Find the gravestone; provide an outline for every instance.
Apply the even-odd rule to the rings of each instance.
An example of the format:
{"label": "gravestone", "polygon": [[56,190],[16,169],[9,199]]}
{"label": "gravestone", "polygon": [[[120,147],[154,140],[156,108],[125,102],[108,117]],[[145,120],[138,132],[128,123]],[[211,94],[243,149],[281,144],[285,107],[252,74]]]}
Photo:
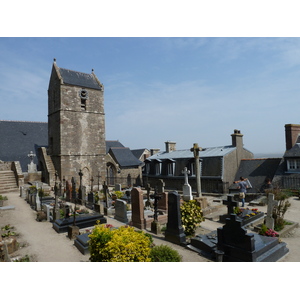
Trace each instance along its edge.
{"label": "gravestone", "polygon": [[168,194],[167,192],[163,192],[159,201],[158,202],[158,210],[160,210],[166,212],[168,211]]}
{"label": "gravestone", "polygon": [[267,228],[274,230],[274,222],[273,213],[274,207],[277,207],[278,205],[278,201],[274,200],[274,194],[270,193],[269,195],[268,193],[267,204],[267,210],[266,223]]}
{"label": "gravestone", "polygon": [[123,223],[128,223],[127,210],[127,205],[126,201],[118,199],[115,202],[115,214],[114,218],[119,221]]}
{"label": "gravestone", "polygon": [[180,198],[179,194],[175,191],[168,193],[168,216],[167,227],[165,233],[165,238],[166,240],[176,244],[185,245],[186,243],[186,236],[183,229],[181,220],[180,203]]}
{"label": "gravestone", "polygon": [[28,173],[36,173],[37,171],[37,166],[33,161],[33,160],[36,155],[31,151],[30,152],[28,155],[28,156],[30,159],[30,164],[28,164]]}
{"label": "gravestone", "polygon": [[71,191],[72,191],[71,184],[69,181],[66,181],[66,201],[69,202],[71,201],[71,196],[72,198]]}
{"label": "gravestone", "polygon": [[115,191],[122,191],[122,189],[121,184],[115,184]]}
{"label": "gravestone", "polygon": [[76,182],[74,177],[73,176],[71,181],[72,183],[72,187],[71,198],[72,202],[76,203],[77,196],[76,189]]}
{"label": "gravestone", "polygon": [[192,200],[193,199],[191,186],[189,185],[188,180],[188,174],[190,174],[190,171],[185,167],[183,171],[181,172],[183,173],[185,178],[185,182],[183,186],[183,200],[188,201],[188,200]]}
{"label": "gravestone", "polygon": [[161,194],[165,192],[164,191],[165,184],[163,180],[164,179],[160,179],[158,180],[157,189],[157,193]]}
{"label": "gravestone", "polygon": [[239,207],[239,202],[234,200],[234,195],[230,195],[232,194],[228,195],[227,196],[227,200],[223,200],[223,205],[227,205],[227,214],[221,215],[219,217],[220,222],[226,223],[226,218],[227,218],[232,214],[234,213],[234,209],[235,207]]}
{"label": "gravestone", "polygon": [[41,203],[40,198],[37,192],[35,199],[35,209],[36,211],[40,211],[41,209]]}
{"label": "gravestone", "polygon": [[139,188],[133,188],[131,192],[131,203],[132,213],[132,217],[131,222],[132,220],[132,226],[136,227],[140,229],[145,229],[145,223],[144,210],[143,193],[141,189]]}
{"label": "gravestone", "polygon": [[[73,227],[83,228],[95,226],[98,220],[101,224],[107,223],[106,219],[103,215],[96,213],[93,214],[76,216],[76,226]],[[70,218],[56,220],[53,224],[53,228],[57,233],[67,232],[69,227],[73,225],[74,221],[74,217],[68,217]],[[73,233],[72,236],[73,238]]]}
{"label": "gravestone", "polygon": [[89,242],[90,238],[88,236],[92,233],[85,233],[83,234],[77,235],[76,240],[75,239],[74,244],[79,251],[84,255],[88,254],[89,252]]}
{"label": "gravestone", "polygon": [[242,226],[242,222],[238,220],[236,214],[231,214],[229,218],[226,219],[226,223],[222,228],[217,228],[218,236],[218,241],[217,245],[218,249],[224,252],[224,261],[239,262],[275,262],[285,255],[289,251],[286,247],[286,243],[280,242],[278,238],[259,235],[252,233],[247,233],[247,230]]}
{"label": "gravestone", "polygon": [[86,207],[91,208],[89,209],[94,209],[94,202],[95,204],[94,200],[94,196],[93,192],[90,192],[88,195],[88,201],[87,199]]}

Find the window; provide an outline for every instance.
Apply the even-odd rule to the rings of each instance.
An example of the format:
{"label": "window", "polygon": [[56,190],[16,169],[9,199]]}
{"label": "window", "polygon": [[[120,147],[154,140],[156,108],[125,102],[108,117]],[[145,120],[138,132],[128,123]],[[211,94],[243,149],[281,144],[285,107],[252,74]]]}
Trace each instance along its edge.
{"label": "window", "polygon": [[287,167],[288,171],[295,172],[300,172],[300,159],[290,159],[288,160],[287,161]]}
{"label": "window", "polygon": [[155,175],[160,175],[161,173],[161,163],[157,162],[155,165]]}
{"label": "window", "polygon": [[81,99],[81,110],[86,110],[86,100],[85,99]]}

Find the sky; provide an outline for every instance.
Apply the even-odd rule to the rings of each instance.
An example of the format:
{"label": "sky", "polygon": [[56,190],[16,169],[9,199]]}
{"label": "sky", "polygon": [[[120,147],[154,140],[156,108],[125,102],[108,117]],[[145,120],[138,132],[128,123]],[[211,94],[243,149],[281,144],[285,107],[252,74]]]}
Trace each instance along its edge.
{"label": "sky", "polygon": [[[277,37],[275,33],[282,34],[281,28],[268,36],[261,29],[249,37],[248,27],[243,27],[240,21],[244,15],[239,15],[239,24],[233,22],[230,17],[221,27],[226,25],[229,29],[242,27],[243,31],[233,31],[232,35],[214,29],[203,33],[190,30],[196,26],[190,26],[187,31],[181,30],[183,23],[179,23],[170,33],[162,26],[152,32],[148,30],[135,31],[143,23],[140,15],[135,25],[135,30],[130,31],[135,20],[126,15],[128,22],[124,22],[112,33],[103,31],[100,22],[96,30],[84,37],[84,33],[90,33],[86,28],[92,29],[95,13],[90,11],[88,15],[91,22],[83,28],[81,22],[67,20],[63,25],[59,24],[52,34],[43,30],[39,33],[36,19],[27,18],[17,30],[0,35],[0,120],[38,121],[47,122],[47,90],[54,57],[59,67],[86,73],[91,73],[92,68],[105,88],[106,140],[119,140],[123,145],[132,149],[147,148],[159,148],[164,151],[166,141],[173,141],[177,143],[177,149],[188,149],[196,142],[202,147],[231,145],[231,135],[237,128],[244,136],[244,147],[255,154],[265,153],[271,155],[283,154],[285,147],[285,136],[284,125],[292,123],[300,124],[300,116],[297,108],[300,95],[300,41],[299,37]],[[49,19],[60,21],[61,13],[54,5],[47,8],[52,12],[55,10],[56,15],[45,16],[46,23]],[[188,25],[195,21],[196,13],[189,9],[190,17],[185,18],[183,22]],[[115,18],[104,20],[110,25],[121,16],[119,10]],[[157,13],[157,19],[152,18],[151,28],[163,18]],[[170,24],[174,24],[175,14],[170,14]],[[256,20],[265,20],[263,15],[257,14]],[[17,18],[25,20],[25,14],[21,12]],[[183,14],[185,9],[177,5],[177,13],[182,9]],[[206,19],[208,24],[212,24],[214,20]],[[82,30],[66,30],[74,27]],[[151,14],[155,8],[148,8]],[[125,32],[119,29],[125,27]],[[293,20],[293,11],[290,19]]]}

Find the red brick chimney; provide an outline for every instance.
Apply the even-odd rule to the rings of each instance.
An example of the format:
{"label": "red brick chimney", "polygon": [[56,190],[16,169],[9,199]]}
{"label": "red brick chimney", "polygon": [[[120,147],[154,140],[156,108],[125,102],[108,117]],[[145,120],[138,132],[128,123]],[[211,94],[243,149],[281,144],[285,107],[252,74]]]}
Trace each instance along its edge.
{"label": "red brick chimney", "polygon": [[288,150],[292,148],[295,144],[297,141],[298,137],[300,133],[300,124],[286,124],[285,127],[285,132],[286,146],[286,150]]}

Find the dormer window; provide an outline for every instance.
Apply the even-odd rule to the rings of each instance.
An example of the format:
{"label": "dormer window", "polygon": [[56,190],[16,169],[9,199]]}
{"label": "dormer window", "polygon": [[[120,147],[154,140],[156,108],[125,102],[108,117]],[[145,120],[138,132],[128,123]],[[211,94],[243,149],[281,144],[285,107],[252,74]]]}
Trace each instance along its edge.
{"label": "dormer window", "polygon": [[289,172],[299,172],[300,174],[300,159],[288,159],[287,162],[287,168]]}

